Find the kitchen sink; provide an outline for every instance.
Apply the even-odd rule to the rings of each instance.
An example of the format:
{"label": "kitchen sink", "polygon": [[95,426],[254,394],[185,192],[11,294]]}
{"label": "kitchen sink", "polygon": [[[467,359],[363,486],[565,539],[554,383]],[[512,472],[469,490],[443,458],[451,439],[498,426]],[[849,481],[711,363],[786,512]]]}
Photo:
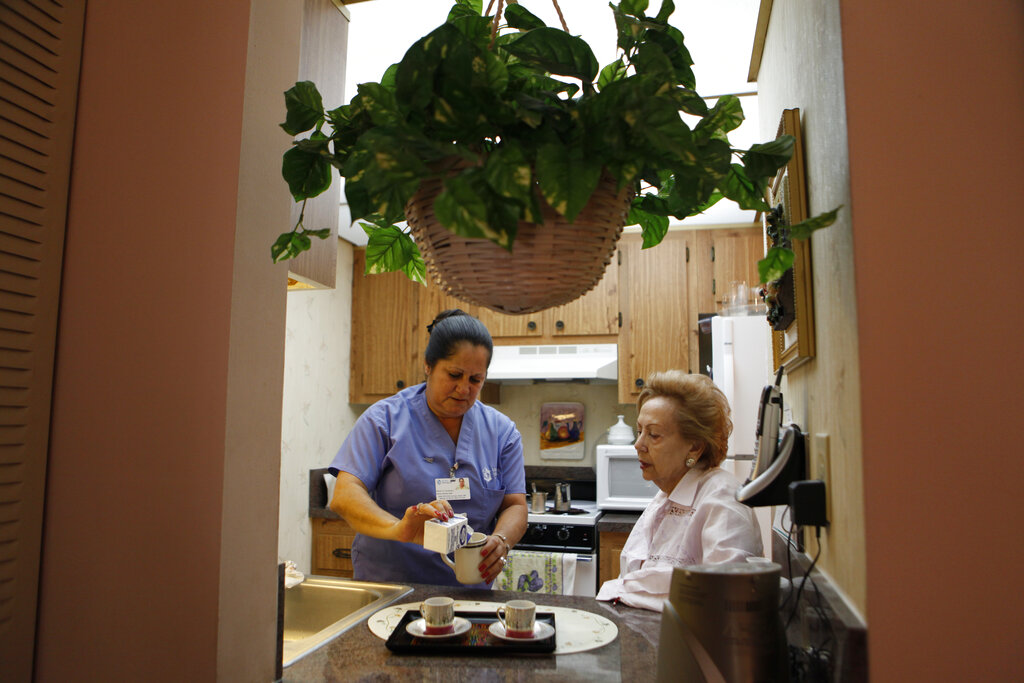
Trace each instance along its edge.
{"label": "kitchen sink", "polygon": [[286,667],[335,638],[379,610],[411,592],[413,587],[403,585],[367,582],[349,579],[320,576],[309,576],[301,584],[285,590],[283,642],[283,666]]}

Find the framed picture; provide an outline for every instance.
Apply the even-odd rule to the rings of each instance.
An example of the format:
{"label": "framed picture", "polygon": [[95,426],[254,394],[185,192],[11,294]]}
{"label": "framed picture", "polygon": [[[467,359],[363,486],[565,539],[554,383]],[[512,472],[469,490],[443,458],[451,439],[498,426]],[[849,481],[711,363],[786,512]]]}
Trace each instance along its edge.
{"label": "framed picture", "polygon": [[583,403],[573,402],[543,403],[540,412],[540,454],[542,459],[583,459],[585,455],[584,446],[585,435],[584,430],[585,409]]}
{"label": "framed picture", "polygon": [[794,265],[781,279],[765,285],[768,320],[772,327],[772,340],[774,368],[784,365],[787,373],[809,361],[815,354],[815,339],[810,240],[790,240],[786,226],[801,222],[808,217],[808,209],[800,117],[800,109],[783,110],[776,137],[791,134],[795,139],[793,154],[788,164],[779,170],[769,189],[770,203],[773,209],[763,217],[768,246],[787,246],[794,251]]}

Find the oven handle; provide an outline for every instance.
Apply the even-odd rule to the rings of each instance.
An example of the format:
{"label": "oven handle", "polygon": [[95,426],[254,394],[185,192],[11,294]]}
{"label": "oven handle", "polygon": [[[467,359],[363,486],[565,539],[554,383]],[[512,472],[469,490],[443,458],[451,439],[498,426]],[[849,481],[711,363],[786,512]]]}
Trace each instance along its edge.
{"label": "oven handle", "polygon": [[577,562],[591,562],[595,560],[596,554],[596,550],[586,549],[581,549],[575,550],[571,548],[537,545],[533,545],[526,547],[519,545],[514,549],[526,552],[550,552],[573,553],[577,555]]}

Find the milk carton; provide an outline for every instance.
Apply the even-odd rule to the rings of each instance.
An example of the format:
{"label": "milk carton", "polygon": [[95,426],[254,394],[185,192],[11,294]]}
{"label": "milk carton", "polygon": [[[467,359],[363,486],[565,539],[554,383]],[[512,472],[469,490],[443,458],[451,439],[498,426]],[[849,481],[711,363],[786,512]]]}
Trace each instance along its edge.
{"label": "milk carton", "polygon": [[424,548],[444,554],[450,554],[467,543],[472,532],[465,514],[455,514],[451,519],[444,521],[437,519],[427,520],[424,524],[424,533],[423,544]]}

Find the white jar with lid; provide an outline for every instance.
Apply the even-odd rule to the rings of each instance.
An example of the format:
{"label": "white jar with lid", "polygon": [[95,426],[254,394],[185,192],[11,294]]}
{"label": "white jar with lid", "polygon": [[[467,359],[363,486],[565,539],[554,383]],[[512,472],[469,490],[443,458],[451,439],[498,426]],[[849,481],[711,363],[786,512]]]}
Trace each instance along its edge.
{"label": "white jar with lid", "polygon": [[635,440],[633,429],[624,422],[624,415],[617,415],[617,423],[612,426],[608,429],[608,443],[615,445],[627,445],[632,444]]}

